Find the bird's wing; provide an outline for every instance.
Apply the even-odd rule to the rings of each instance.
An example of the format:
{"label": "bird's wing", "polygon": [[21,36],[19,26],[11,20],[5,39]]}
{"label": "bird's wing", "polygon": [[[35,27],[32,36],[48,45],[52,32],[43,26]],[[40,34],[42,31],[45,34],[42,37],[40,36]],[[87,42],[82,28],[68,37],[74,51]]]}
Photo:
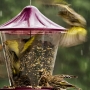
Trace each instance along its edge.
{"label": "bird's wing", "polygon": [[60,46],[65,47],[69,47],[81,44],[82,43],[87,41],[87,30],[81,27],[72,27],[68,29],[66,33],[61,33],[60,35],[59,42],[60,40],[59,44]]}

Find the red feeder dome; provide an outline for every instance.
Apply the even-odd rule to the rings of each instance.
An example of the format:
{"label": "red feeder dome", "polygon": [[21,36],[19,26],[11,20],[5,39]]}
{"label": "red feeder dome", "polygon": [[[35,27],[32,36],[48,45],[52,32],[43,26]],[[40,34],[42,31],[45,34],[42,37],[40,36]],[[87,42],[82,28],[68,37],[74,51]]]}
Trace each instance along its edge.
{"label": "red feeder dome", "polygon": [[34,6],[26,6],[19,14],[8,22],[0,26],[0,30],[3,31],[7,32],[5,33],[14,34],[23,34],[24,31],[24,34],[29,34],[31,29],[32,31],[32,33],[36,33],[38,31],[42,32],[43,30],[48,31],[55,31],[64,32],[65,28],[55,23],[46,17]]}

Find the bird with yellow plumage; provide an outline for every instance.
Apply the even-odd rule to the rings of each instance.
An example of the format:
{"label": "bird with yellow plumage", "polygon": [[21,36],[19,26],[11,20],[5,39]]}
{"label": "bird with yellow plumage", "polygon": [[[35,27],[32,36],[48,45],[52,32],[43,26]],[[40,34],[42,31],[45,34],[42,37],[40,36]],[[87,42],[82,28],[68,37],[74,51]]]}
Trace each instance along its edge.
{"label": "bird with yellow plumage", "polygon": [[44,4],[45,6],[49,6],[58,8],[58,16],[63,19],[63,20],[68,26],[66,30],[67,30],[66,33],[60,34],[60,46],[65,47],[69,47],[74,46],[79,44],[83,44],[82,43],[87,41],[87,30],[85,29],[86,25],[86,21],[84,17],[76,12],[73,8],[72,9],[70,4],[69,4],[64,0],[60,0],[60,2],[57,0],[58,1],[53,1],[53,3],[51,4]]}

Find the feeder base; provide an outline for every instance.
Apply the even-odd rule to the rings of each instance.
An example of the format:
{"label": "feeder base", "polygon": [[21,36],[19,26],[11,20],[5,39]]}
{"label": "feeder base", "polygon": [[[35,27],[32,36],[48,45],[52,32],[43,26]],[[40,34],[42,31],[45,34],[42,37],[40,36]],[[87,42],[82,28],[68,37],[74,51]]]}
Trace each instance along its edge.
{"label": "feeder base", "polygon": [[9,88],[5,88],[7,87],[0,89],[1,90],[54,90],[54,88],[46,88],[48,87],[42,88],[38,88],[34,89],[36,88],[25,87],[21,87]]}

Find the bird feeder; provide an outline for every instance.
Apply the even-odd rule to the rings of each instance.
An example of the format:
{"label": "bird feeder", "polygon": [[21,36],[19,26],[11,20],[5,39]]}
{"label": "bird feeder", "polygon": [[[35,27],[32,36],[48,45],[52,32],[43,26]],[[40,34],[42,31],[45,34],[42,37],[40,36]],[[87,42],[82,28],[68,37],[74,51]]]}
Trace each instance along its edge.
{"label": "bird feeder", "polygon": [[46,17],[34,6],[26,6],[18,15],[6,23],[0,26],[1,40],[3,47],[4,45],[3,51],[7,68],[8,75],[10,83],[10,86],[15,87],[21,87],[26,86],[24,87],[31,86],[38,86],[38,81],[40,77],[40,75],[39,71],[43,69],[47,71],[51,74],[53,73],[54,66],[57,53],[59,41],[60,33],[64,33],[65,32],[65,28],[55,23]]}

